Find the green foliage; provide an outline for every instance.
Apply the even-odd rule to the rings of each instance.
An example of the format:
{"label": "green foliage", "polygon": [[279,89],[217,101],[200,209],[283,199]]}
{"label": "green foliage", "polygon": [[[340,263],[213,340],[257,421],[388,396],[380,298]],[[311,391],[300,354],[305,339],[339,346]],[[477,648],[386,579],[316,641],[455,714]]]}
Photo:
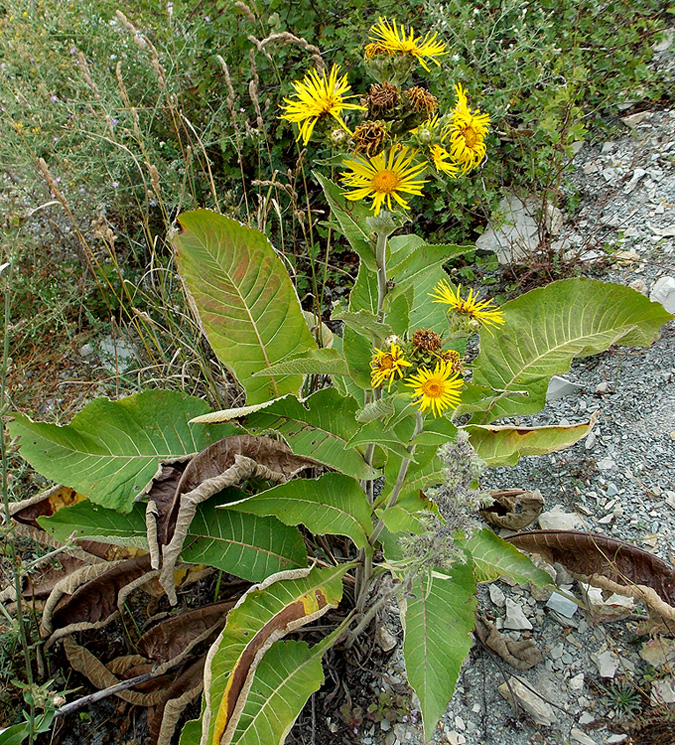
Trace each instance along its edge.
{"label": "green foliage", "polygon": [[18,413],[8,427],[12,437],[20,436],[22,456],[35,468],[49,478],[69,486],[98,504],[125,512],[132,510],[135,498],[156,473],[160,461],[199,452],[209,444],[236,431],[232,425],[221,425],[214,430],[202,425],[188,426],[188,419],[207,412],[209,407],[201,400],[170,391],[150,390],[114,402],[107,399],[98,399],[91,402],[66,426],[34,421]]}

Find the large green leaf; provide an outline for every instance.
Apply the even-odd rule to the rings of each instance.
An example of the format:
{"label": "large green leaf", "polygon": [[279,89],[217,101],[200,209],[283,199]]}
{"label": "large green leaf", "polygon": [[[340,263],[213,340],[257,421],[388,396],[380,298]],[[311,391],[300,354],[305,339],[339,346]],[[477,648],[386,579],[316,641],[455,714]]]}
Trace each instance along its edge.
{"label": "large green leaf", "polygon": [[364,492],[356,480],[338,473],[327,473],[316,479],[295,479],[240,501],[227,504],[222,508],[260,516],[274,516],[289,526],[303,525],[314,534],[347,535],[359,549],[367,545],[367,536],[372,530],[371,510]]}
{"label": "large green leaf", "polygon": [[183,231],[174,239],[179,270],[193,299],[210,343],[219,359],[232,371],[246,391],[248,404],[256,403],[291,392],[299,393],[303,378],[299,375],[252,378],[253,374],[316,347],[303,315],[295,290],[281,261],[264,235],[231,219],[206,210],[197,210],[180,216],[179,221]]}
{"label": "large green leaf", "polygon": [[[333,375],[347,375],[349,371],[346,361],[337,348],[321,348],[319,349],[312,349],[292,359],[270,365],[269,371],[276,375],[310,375],[314,374]],[[265,373],[260,372],[253,375],[257,377]]]}
{"label": "large green leaf", "polygon": [[519,584],[529,582],[542,587],[551,585],[551,577],[544,571],[536,568],[532,562],[527,556],[510,544],[502,539],[489,529],[485,528],[477,532],[467,541],[457,540],[459,544],[472,560],[474,567],[474,575],[477,582],[490,582],[502,576],[508,577]]}
{"label": "large green leaf", "polygon": [[66,542],[72,534],[75,540],[97,541],[114,545],[137,547],[147,550],[148,546],[146,531],[145,512],[145,505],[137,502],[129,513],[123,513],[94,504],[87,499],[74,505],[62,508],[50,516],[39,517],[38,522],[42,528],[59,542]]}
{"label": "large green leaf", "polygon": [[[304,567],[307,563],[305,544],[299,531],[272,517],[258,517],[247,514],[223,512],[211,501],[200,505],[188,531],[181,557],[186,562],[207,564],[249,581],[258,582],[279,571]],[[59,541],[66,541],[73,532],[78,540],[95,540],[116,545],[147,548],[144,505],[138,503],[130,514],[124,514],[97,506],[87,500],[62,509],[52,516],[39,518],[40,525]],[[234,496],[237,490],[230,490]]]}
{"label": "large green leaf", "polygon": [[327,388],[319,391],[301,402],[291,396],[279,401],[265,409],[250,415],[245,422],[247,429],[254,433],[276,430],[285,438],[294,453],[310,457],[357,479],[375,478],[379,474],[368,466],[360,453],[354,448],[344,449],[347,442],[359,428],[355,418],[358,405],[354,398],[341,396],[335,389]]}
{"label": "large green leaf", "polygon": [[[251,685],[255,671],[256,655],[270,642],[277,640],[290,631],[319,617],[332,607],[336,607],[342,596],[342,577],[350,567],[345,565],[339,567],[317,568],[304,572],[282,573],[269,578],[262,585],[252,588],[229,614],[225,627],[209,651],[205,668],[204,702],[201,742],[210,745],[218,745],[222,742],[239,743],[238,739],[231,739],[238,728],[248,726],[255,711],[253,703],[248,708],[248,719],[243,723],[240,717],[248,704],[247,697],[253,689]],[[299,711],[304,693],[310,694],[318,676],[310,675],[311,682],[301,675],[296,681],[303,680],[301,702],[287,702],[293,687],[287,664],[279,663],[282,667],[280,681],[283,685],[280,694],[287,703],[282,706],[285,721],[273,727],[275,734],[285,731]],[[181,745],[191,745],[199,741],[191,739],[196,729],[190,728],[181,739]],[[255,730],[261,732],[272,723],[259,721]],[[260,679],[269,681],[269,664]],[[274,716],[273,709],[267,709],[265,718]],[[297,663],[305,665],[305,656],[301,655]],[[260,739],[259,743],[271,741]]]}
{"label": "large green leaf", "polygon": [[12,437],[20,436],[21,454],[35,469],[48,478],[69,486],[98,504],[127,512],[132,509],[135,497],[155,475],[160,461],[198,452],[219,439],[236,433],[238,429],[229,424],[212,427],[201,425],[188,426],[189,419],[209,412],[209,406],[201,400],[172,391],[150,390],[115,401],[100,399],[92,401],[65,426],[33,421],[23,414],[15,414],[8,428]]}
{"label": "large green leaf", "polygon": [[630,287],[581,278],[560,281],[532,291],[503,305],[505,324],[491,333],[481,332],[481,351],[474,365],[474,383],[508,391],[526,390],[529,394],[528,398],[513,399],[505,397],[491,403],[475,418],[483,424],[500,417],[538,412],[544,405],[548,382],[553,375],[567,372],[573,358],[599,353],[612,345],[649,345],[657,336],[662,325],[673,317],[665,311],[662,305],[651,301]]}
{"label": "large green leaf", "polygon": [[471,633],[474,627],[476,586],[470,564],[455,563],[450,575],[434,572],[433,576],[423,575],[415,579],[402,607],[402,619],[404,626],[404,654],[408,680],[419,698],[426,740],[430,740],[439,719],[445,712],[453,693],[462,663],[472,645]]}
{"label": "large green leaf", "polygon": [[273,517],[262,517],[220,510],[211,502],[200,505],[188,531],[181,557],[185,562],[207,564],[249,581],[260,581],[277,572],[307,566],[307,554],[302,536],[297,529],[286,525]]}
{"label": "large green leaf", "polygon": [[479,456],[491,467],[514,465],[521,456],[538,455],[545,454],[569,447],[587,434],[592,426],[591,421],[574,425],[560,426],[528,427],[481,425],[470,425],[465,428],[470,436],[470,441]]}
{"label": "large green leaf", "polygon": [[304,641],[282,640],[274,643],[261,659],[254,673],[251,687],[246,698],[246,702],[232,737],[232,745],[283,745],[290,730],[311,694],[319,689],[325,680],[321,660],[327,646],[321,643],[311,647]]}

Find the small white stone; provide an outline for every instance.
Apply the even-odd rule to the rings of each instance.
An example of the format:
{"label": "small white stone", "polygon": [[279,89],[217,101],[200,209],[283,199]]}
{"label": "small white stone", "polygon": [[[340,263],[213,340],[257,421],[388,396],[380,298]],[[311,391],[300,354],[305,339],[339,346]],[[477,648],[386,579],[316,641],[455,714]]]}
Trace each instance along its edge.
{"label": "small white stone", "polygon": [[581,730],[578,728],[572,728],[570,732],[571,738],[582,745],[597,745],[597,742]]}
{"label": "small white stone", "polygon": [[646,296],[649,291],[646,282],[641,278],[637,278],[630,283],[628,286]]}
{"label": "small white stone", "polygon": [[547,726],[551,726],[556,722],[556,718],[553,709],[543,698],[520,682],[517,678],[512,676],[508,682],[503,684],[498,687],[498,691],[511,705],[516,711],[520,706],[530,715],[536,724]]}
{"label": "small white stone", "polygon": [[595,389],[595,393],[599,395],[603,395],[611,391],[610,384],[606,381],[602,381],[597,385]]}
{"label": "small white stone", "polygon": [[466,730],[466,725],[464,721],[460,716],[456,716],[454,720],[455,727],[458,731],[462,732]]}
{"label": "small white stone", "polygon": [[493,604],[499,607],[505,607],[505,596],[503,592],[496,584],[493,583],[489,585],[488,590],[491,600]]}
{"label": "small white stone", "polygon": [[397,645],[398,641],[396,637],[384,626],[378,626],[376,634],[376,640],[382,651],[387,652],[391,651]]}
{"label": "small white stone", "polygon": [[599,460],[597,464],[598,469],[602,471],[609,470],[616,468],[616,462],[610,457],[606,457]]}
{"label": "small white stone", "polygon": [[584,685],[585,678],[583,673],[580,673],[573,677],[569,681],[569,685],[570,689],[575,690],[582,690]]}
{"label": "small white stone", "polygon": [[595,432],[591,431],[587,436],[584,443],[585,450],[589,450],[593,448],[597,441],[597,437]]}
{"label": "small white stone", "polygon": [[584,725],[594,721],[595,717],[588,712],[584,711],[579,718],[579,722],[577,722],[581,725]]}
{"label": "small white stone", "polygon": [[629,194],[635,189],[639,182],[647,173],[647,171],[639,167],[634,170],[633,175],[628,183],[625,185],[623,190],[624,194]]}
{"label": "small white stone", "polygon": [[506,629],[517,630],[531,630],[533,627],[531,623],[525,615],[522,607],[517,603],[510,599],[505,599],[506,611],[506,617],[504,622],[504,626]]}
{"label": "small white stone", "polygon": [[574,513],[565,512],[558,504],[550,510],[539,515],[539,524],[542,530],[578,530],[583,529],[583,524],[580,518]]}
{"label": "small white stone", "polygon": [[661,704],[671,704],[675,703],[675,679],[671,676],[656,680],[652,682],[650,701],[653,706],[657,706]]}
{"label": "small white stone", "polygon": [[458,732],[454,731],[446,732],[447,741],[452,745],[464,745],[466,742],[466,737],[462,734]]}
{"label": "small white stone", "polygon": [[546,400],[549,401],[557,399],[580,392],[583,388],[583,386],[570,381],[560,376],[553,376],[549,383],[546,395]]}
{"label": "small white stone", "polygon": [[605,678],[614,678],[615,675],[619,666],[619,658],[611,651],[608,650],[599,654],[592,654],[591,658],[595,663],[598,668],[600,677]]}
{"label": "small white stone", "polygon": [[605,742],[608,745],[618,745],[624,742],[628,739],[628,734],[613,734],[606,737]]}
{"label": "small white stone", "polygon": [[661,303],[666,311],[670,313],[675,313],[675,278],[668,276],[664,276],[657,281],[652,288],[649,296],[651,301]]}

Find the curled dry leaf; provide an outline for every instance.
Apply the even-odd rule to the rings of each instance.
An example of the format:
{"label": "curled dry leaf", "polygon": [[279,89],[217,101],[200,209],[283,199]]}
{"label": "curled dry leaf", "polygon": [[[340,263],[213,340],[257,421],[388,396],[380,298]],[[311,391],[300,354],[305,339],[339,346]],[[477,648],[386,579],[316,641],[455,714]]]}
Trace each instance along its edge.
{"label": "curled dry leaf", "polygon": [[544,503],[543,497],[538,489],[532,492],[519,489],[492,491],[491,496],[495,499],[495,504],[479,511],[480,515],[489,523],[495,526],[512,530],[523,530],[537,519],[542,511]]}
{"label": "curled dry leaf", "polygon": [[150,745],[170,745],[181,715],[184,709],[201,694],[203,687],[203,671],[206,657],[201,657],[181,672],[164,691],[164,695],[161,701],[148,711],[148,723],[150,734]]}
{"label": "curled dry leaf", "polygon": [[136,558],[114,563],[91,565],[78,570],[57,585],[50,595],[44,610],[40,629],[43,636],[51,634],[48,645],[60,637],[80,630],[103,627],[113,619],[118,608],[132,591],[157,574],[151,569],[149,554]]}
{"label": "curled dry leaf", "polygon": [[575,531],[531,531],[511,536],[505,539],[522,550],[543,555],[550,563],[560,563],[575,578],[617,593],[631,596],[646,603],[650,609],[662,617],[675,622],[675,568],[645,550],[609,537]]}
{"label": "curled dry leaf", "polygon": [[481,642],[497,654],[509,664],[520,670],[528,670],[543,661],[544,655],[531,640],[514,641],[503,636],[491,622],[478,614],[476,620],[475,632]]}
{"label": "curled dry leaf", "polygon": [[[238,485],[251,478],[258,477],[278,484],[286,481],[304,469],[320,465],[315,460],[301,456],[297,456],[284,444],[270,438],[247,435],[237,435],[221,439],[193,457],[187,464],[175,461],[169,464],[162,464],[155,478],[145,492],[152,505],[147,514],[148,536],[152,556],[159,556],[158,542],[163,544],[160,580],[172,604],[177,602],[174,583],[173,572],[198,505],[225,488]],[[151,520],[156,520],[156,529]],[[173,495],[169,496],[173,487]]]}

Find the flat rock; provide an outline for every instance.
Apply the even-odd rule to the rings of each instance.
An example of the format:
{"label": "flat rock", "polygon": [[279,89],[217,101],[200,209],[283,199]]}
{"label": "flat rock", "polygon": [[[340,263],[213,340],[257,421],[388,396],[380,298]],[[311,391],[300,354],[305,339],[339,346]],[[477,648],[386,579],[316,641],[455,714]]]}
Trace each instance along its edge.
{"label": "flat rock", "polygon": [[505,596],[503,592],[496,584],[493,583],[489,585],[488,590],[491,600],[493,604],[499,607],[505,607]]}
{"label": "flat rock", "polygon": [[545,606],[567,618],[572,618],[578,608],[577,604],[571,600],[553,591]]}
{"label": "flat rock", "polygon": [[525,615],[522,607],[516,602],[510,599],[505,599],[506,611],[506,617],[504,621],[504,628],[514,630],[531,630],[533,627],[531,623]]}
{"label": "flat rock", "polygon": [[583,388],[583,386],[568,380],[560,376],[553,376],[549,383],[546,395],[546,400],[549,401],[557,399],[580,392]]}
{"label": "flat rock", "polygon": [[598,745],[597,741],[592,738],[580,729],[575,727],[571,729],[570,733],[571,739],[575,742],[580,743],[580,745]]}
{"label": "flat rock", "polygon": [[578,691],[583,689],[585,678],[584,673],[580,673],[575,676],[571,678],[568,683],[570,689]]}
{"label": "flat rock", "polygon": [[660,704],[671,704],[675,703],[675,679],[672,675],[668,677],[656,680],[652,682],[650,701],[653,706],[657,706]]}
{"label": "flat rock", "polygon": [[620,663],[618,656],[608,650],[598,654],[591,654],[591,658],[596,665],[601,678],[614,678]]}
{"label": "flat rock", "polygon": [[541,514],[538,519],[541,529],[546,530],[579,530],[583,528],[583,524],[579,517],[574,513],[565,512],[558,504],[550,510]]}
{"label": "flat rock", "polygon": [[664,276],[657,280],[652,288],[649,296],[652,301],[661,303],[666,311],[670,313],[675,313],[675,278],[668,276]]}
{"label": "flat rock", "polygon": [[136,355],[136,350],[129,344],[122,339],[107,336],[99,343],[99,349],[102,363],[110,372],[114,373],[118,371],[125,372],[135,365]]}
{"label": "flat rock", "polygon": [[[476,242],[476,249],[495,252],[500,264],[510,264],[530,255],[536,250],[539,244],[539,226],[535,218],[541,210],[541,200],[531,195],[522,200],[512,192],[500,200],[498,211],[499,221],[491,219],[486,229]],[[562,226],[563,214],[554,206],[547,203],[547,228],[551,235],[557,234]]]}
{"label": "flat rock", "polygon": [[645,642],[639,652],[641,658],[657,670],[669,666],[675,670],[675,640],[664,637],[659,637]]}
{"label": "flat rock", "polygon": [[553,709],[543,698],[520,682],[517,678],[512,676],[508,682],[503,684],[497,688],[500,693],[517,712],[521,707],[533,720],[537,724],[545,726],[551,726],[556,722],[556,718]]}

